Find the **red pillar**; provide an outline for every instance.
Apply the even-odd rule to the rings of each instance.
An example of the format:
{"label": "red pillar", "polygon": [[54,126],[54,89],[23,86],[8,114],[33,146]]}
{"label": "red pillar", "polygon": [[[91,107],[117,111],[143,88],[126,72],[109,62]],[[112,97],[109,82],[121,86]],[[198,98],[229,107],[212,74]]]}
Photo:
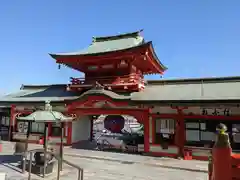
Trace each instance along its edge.
{"label": "red pillar", "polygon": [[156,128],[156,119],[152,117],[151,116],[152,120],[152,144],[155,144],[155,140]]}
{"label": "red pillar", "polygon": [[48,137],[51,136],[52,136],[52,123],[50,121],[48,124]]}
{"label": "red pillar", "polygon": [[148,153],[150,148],[149,135],[149,115],[148,111],[144,112],[143,114],[144,130],[144,152],[147,153]]}
{"label": "red pillar", "polygon": [[68,127],[67,134],[67,144],[70,145],[72,144],[72,123],[74,122],[68,122],[67,129]]}
{"label": "red pillar", "polygon": [[177,127],[176,132],[177,130],[176,137],[177,135],[176,142],[176,143],[179,149],[178,154],[179,156],[183,156],[184,152],[184,146],[186,138],[185,135],[185,127],[184,118],[183,109],[179,109],[178,107],[177,112],[178,112]]}
{"label": "red pillar", "polygon": [[214,146],[212,151],[213,167],[213,171],[212,180],[231,180],[232,178],[232,160],[231,156],[232,150],[230,146],[228,134],[227,134],[222,131],[217,135],[217,139]]}

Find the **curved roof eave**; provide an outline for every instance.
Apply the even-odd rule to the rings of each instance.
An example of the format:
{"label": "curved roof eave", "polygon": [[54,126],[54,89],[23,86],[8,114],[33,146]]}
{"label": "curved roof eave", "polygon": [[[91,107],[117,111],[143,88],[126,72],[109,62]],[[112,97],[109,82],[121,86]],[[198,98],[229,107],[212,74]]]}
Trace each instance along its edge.
{"label": "curved roof eave", "polygon": [[148,46],[152,43],[151,41],[149,42],[143,43],[139,45],[131,47],[131,48],[122,49],[113,51],[102,52],[98,53],[84,54],[77,54],[61,53],[55,54],[49,53],[50,56],[55,59],[58,57],[76,57],[74,56],[82,57],[97,56],[109,54],[114,53],[119,53],[128,51],[135,50],[139,48],[142,48],[146,46]]}
{"label": "curved roof eave", "polygon": [[162,67],[165,72],[168,68],[161,62],[156,53],[153,46],[152,41],[150,41],[150,48],[152,52],[152,54],[157,63]]}
{"label": "curved roof eave", "polygon": [[77,99],[82,99],[83,97],[83,99],[88,96],[95,95],[102,95],[108,97],[112,99],[119,100],[130,100],[131,96],[130,95],[128,96],[118,94],[112,91],[110,91],[102,89],[91,89],[87,91],[80,95]]}
{"label": "curved roof eave", "polygon": [[154,58],[155,62],[161,66],[161,67],[164,71],[168,69],[166,66],[164,66],[158,57],[153,47],[152,41],[150,41],[130,48],[122,49],[114,51],[103,52],[99,53],[85,54],[71,54],[67,53],[53,54],[49,54],[53,59],[57,59],[59,57],[77,57],[75,56],[82,57],[96,56],[107,55],[107,54],[109,55],[113,53],[118,53],[130,51],[145,47],[146,45],[146,47],[150,47],[150,49]]}

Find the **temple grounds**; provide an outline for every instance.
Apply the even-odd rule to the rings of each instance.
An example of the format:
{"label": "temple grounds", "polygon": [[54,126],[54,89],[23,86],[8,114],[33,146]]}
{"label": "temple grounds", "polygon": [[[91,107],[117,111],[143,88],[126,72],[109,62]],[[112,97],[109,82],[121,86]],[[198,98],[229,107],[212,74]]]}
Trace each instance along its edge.
{"label": "temple grounds", "polygon": [[[79,149],[65,148],[64,151],[64,159],[65,159],[83,168],[84,168],[84,180],[116,180],[120,179],[129,180],[159,180],[159,178],[167,180],[188,180],[193,179],[200,180],[207,179],[207,162],[195,161],[190,161],[178,160],[167,158],[159,158],[144,156],[124,154],[106,152],[83,150]],[[23,180],[27,179],[27,174],[22,174],[14,169],[14,164],[10,160],[10,156],[13,152],[13,143],[3,142],[3,151],[4,152],[0,153],[1,157],[0,159],[1,163],[0,168],[0,172],[7,172],[8,180]],[[60,178],[62,180],[72,180],[77,179],[77,172],[74,168],[64,165],[64,170]],[[56,179],[56,175],[54,174],[44,179],[52,180]],[[39,148],[39,146],[34,145],[30,145],[30,149]],[[32,176],[32,180],[43,179],[36,176]]]}

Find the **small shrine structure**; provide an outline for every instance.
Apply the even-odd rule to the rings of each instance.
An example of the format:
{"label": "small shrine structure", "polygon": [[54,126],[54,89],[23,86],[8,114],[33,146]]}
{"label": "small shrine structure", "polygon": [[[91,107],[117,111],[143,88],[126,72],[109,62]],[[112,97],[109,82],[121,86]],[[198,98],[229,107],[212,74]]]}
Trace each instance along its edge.
{"label": "small shrine structure", "polygon": [[[60,170],[62,169],[63,149],[63,139],[64,131],[63,127],[65,122],[71,122],[75,119],[74,115],[70,117],[64,116],[62,113],[55,111],[52,110],[52,106],[50,105],[50,101],[46,101],[44,110],[39,110],[34,112],[29,115],[25,116],[17,116],[16,119],[20,123],[22,122],[25,126],[21,128],[26,129],[26,132],[14,132],[13,135],[13,139],[17,140],[19,142],[25,142],[24,155],[22,165],[23,172],[24,172],[27,166],[31,166],[30,170],[31,169],[37,174],[43,174],[44,178],[46,173],[50,173],[53,171],[53,167],[54,163],[49,163],[52,158],[52,155],[47,153],[48,149],[49,149],[48,142],[49,138],[48,135],[49,123],[58,124],[59,124],[61,129],[60,144],[59,152],[56,155],[60,160],[58,165]],[[30,165],[29,162],[27,164],[27,154],[28,148],[29,138],[32,134],[32,123],[34,122],[39,124],[43,124],[44,128],[43,136],[39,134],[39,143],[43,142],[44,148],[44,152],[38,151],[36,151],[34,155],[31,153],[35,158],[35,163]],[[18,144],[17,142],[16,146],[21,146],[22,144],[23,143]],[[52,149],[52,151],[57,151],[56,149]],[[18,147],[16,147],[17,151]],[[32,159],[32,157],[29,158]]]}

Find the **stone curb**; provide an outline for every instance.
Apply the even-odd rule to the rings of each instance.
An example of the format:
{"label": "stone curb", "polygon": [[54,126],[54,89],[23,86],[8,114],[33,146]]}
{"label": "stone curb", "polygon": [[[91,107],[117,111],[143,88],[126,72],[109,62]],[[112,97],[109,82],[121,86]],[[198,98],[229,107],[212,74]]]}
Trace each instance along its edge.
{"label": "stone curb", "polygon": [[68,153],[64,153],[64,155],[74,157],[78,157],[88,159],[92,159],[108,161],[117,162],[124,164],[135,164],[133,163],[142,164],[148,166],[159,167],[171,169],[182,170],[186,171],[195,172],[208,173],[208,171],[207,170],[199,169],[189,168],[185,168],[173,166],[164,165],[159,163],[160,164],[156,163],[145,163],[137,161],[127,161],[121,160],[114,158],[110,158],[95,156],[87,156],[78,154]]}

